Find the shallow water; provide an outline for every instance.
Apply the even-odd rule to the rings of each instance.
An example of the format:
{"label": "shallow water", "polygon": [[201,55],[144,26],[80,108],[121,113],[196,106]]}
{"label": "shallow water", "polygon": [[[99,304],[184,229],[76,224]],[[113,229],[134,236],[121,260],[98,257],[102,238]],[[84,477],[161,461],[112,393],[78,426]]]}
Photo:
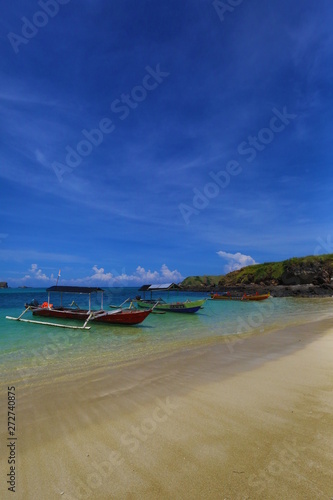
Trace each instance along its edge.
{"label": "shallow water", "polygon": [[[156,357],[164,353],[179,351],[181,349],[224,341],[231,336],[239,334],[264,333],[281,327],[333,316],[333,298],[318,299],[271,298],[262,302],[229,302],[207,300],[205,307],[195,314],[185,314],[169,313],[158,315],[151,314],[141,325],[131,326],[121,326],[97,324],[92,323],[90,331],[85,331],[55,328],[6,320],[5,315],[16,317],[24,310],[24,303],[37,299],[40,303],[48,299],[44,289],[9,289],[0,291],[0,330],[1,382],[7,385],[23,379],[30,384],[40,383],[50,377],[54,378],[83,373],[93,368],[125,364],[139,358]],[[104,308],[108,309],[109,304],[120,305],[127,297],[135,297],[138,293],[137,288],[111,288],[104,291]],[[178,300],[208,298],[209,294],[187,293],[172,293],[163,295],[164,300]],[[88,297],[69,295],[64,298],[63,304],[68,305],[74,300],[82,307],[88,307]],[[92,307],[100,308],[100,297],[98,302],[94,299]],[[56,297],[51,296],[51,302],[56,303]],[[30,312],[24,317],[31,318]]]}

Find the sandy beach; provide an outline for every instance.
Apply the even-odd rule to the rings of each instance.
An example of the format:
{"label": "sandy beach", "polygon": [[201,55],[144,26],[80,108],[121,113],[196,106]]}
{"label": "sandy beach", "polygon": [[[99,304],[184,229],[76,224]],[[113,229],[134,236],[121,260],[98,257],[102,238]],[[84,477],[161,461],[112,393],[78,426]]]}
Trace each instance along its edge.
{"label": "sandy beach", "polygon": [[[17,458],[15,499],[133,499],[137,498],[226,499],[330,499],[333,495],[332,473],[333,449],[332,417],[333,409],[333,329],[330,319],[268,333],[185,351],[174,354],[107,369],[98,369],[36,387],[17,386]],[[14,498],[4,482],[9,467],[6,452],[1,452],[1,498]],[[1,410],[1,421],[6,422],[5,403]],[[7,441],[7,432],[1,432],[2,445]]]}

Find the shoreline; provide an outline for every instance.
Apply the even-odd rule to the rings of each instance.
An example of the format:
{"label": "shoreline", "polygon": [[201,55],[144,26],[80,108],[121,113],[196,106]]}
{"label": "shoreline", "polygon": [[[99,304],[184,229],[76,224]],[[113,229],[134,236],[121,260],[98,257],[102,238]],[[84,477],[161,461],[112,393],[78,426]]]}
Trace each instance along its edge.
{"label": "shoreline", "polygon": [[[173,359],[182,364],[183,357],[191,356],[191,352],[195,357],[197,352],[212,352],[216,349],[221,349],[227,357],[234,350],[234,346],[239,345],[249,338],[270,335],[287,329],[301,327],[306,318],[300,316],[284,326],[280,322],[264,324],[259,317],[257,326],[251,326],[245,320],[238,324],[241,330],[236,333],[230,333],[194,339],[189,344],[185,339],[174,345],[165,345],[159,350],[152,352],[141,351],[134,356],[122,359],[112,358],[109,362],[107,357],[102,356],[97,360],[95,351],[92,359],[84,360],[84,371],[92,377],[99,376],[108,370],[126,369],[142,364],[158,364],[164,360],[170,360],[173,365]],[[27,385],[31,388],[42,389],[55,383],[69,383],[79,381],[87,376],[83,374],[83,367],[79,365],[77,358],[72,359],[68,348],[69,336],[60,334],[56,337],[53,333],[48,342],[40,351],[34,351],[36,365],[28,365],[16,366],[14,371],[12,362],[7,366],[3,365],[3,374],[1,378],[0,389],[6,382],[6,378],[11,374],[11,383],[20,384],[24,392]],[[50,353],[50,360],[56,359],[65,354],[66,358],[66,364],[47,365],[48,354],[43,354],[45,350]],[[307,316],[306,321],[314,324],[332,318],[326,315]],[[270,317],[271,309],[266,312],[264,310],[264,316]],[[70,359],[72,361],[70,365],[68,363]],[[89,351],[84,354],[89,355]],[[66,348],[67,352],[62,351]]]}
{"label": "shoreline", "polygon": [[281,297],[308,298],[326,298],[333,297],[333,284],[327,284],[320,285],[308,284],[286,285],[280,285],[262,284],[260,285],[252,284],[247,285],[227,286],[217,286],[207,285],[183,287],[179,292],[185,292],[219,293],[228,291],[233,294],[241,296],[245,293],[249,295],[257,293],[261,294],[270,293],[272,297],[281,298]]}
{"label": "shoreline", "polygon": [[[178,292],[183,293],[191,292],[198,293],[216,293],[229,291],[241,296],[245,293],[250,294],[254,294],[257,292],[260,294],[269,292],[272,297],[280,298],[283,297],[316,298],[322,298],[333,297],[333,285],[332,282],[319,285],[311,283],[297,284],[276,285],[270,283],[234,285],[225,286],[211,285],[203,285],[205,284],[186,286],[182,285]],[[28,292],[37,289],[33,287],[9,287],[0,287],[0,290],[9,291],[20,291],[25,290]],[[134,288],[129,286],[130,287],[119,287],[119,289]],[[107,287],[105,289],[112,289],[117,287]],[[37,290],[43,291],[44,287]]]}
{"label": "shoreline", "polygon": [[188,349],[151,360],[138,361],[129,365],[90,372],[76,379],[25,391],[18,388],[18,481],[17,498],[60,498],[68,499],[93,498],[167,498],[179,496],[186,498],[261,498],[326,498],[329,493],[329,469],[333,455],[329,435],[332,404],[328,397],[333,388],[331,366],[333,358],[332,341],[332,319],[327,319],[308,324],[290,326],[282,330],[256,335],[222,344]]}

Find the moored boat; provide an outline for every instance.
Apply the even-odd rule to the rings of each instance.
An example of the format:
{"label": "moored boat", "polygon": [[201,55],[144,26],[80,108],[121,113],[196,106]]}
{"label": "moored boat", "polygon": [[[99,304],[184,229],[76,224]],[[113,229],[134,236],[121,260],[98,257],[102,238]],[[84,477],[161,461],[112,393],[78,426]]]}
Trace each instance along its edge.
{"label": "moored boat", "polygon": [[145,309],[154,307],[154,311],[160,311],[180,313],[194,313],[201,309],[205,303],[206,299],[204,299],[193,301],[188,300],[183,302],[166,302],[162,299],[155,300],[141,299],[136,299],[137,306]]}
{"label": "moored boat", "polygon": [[[139,290],[139,292],[143,292],[143,299],[140,295],[135,298],[135,302],[139,308],[147,309],[149,308],[153,308],[153,312],[160,313],[164,312],[185,313],[194,313],[203,307],[207,299],[176,301],[165,302],[162,298],[153,299],[153,292],[167,292],[168,296],[170,292],[177,292],[181,290],[180,286],[174,283],[165,283],[167,284],[151,285],[143,285]],[[150,292],[150,299],[146,299],[145,294]]]}
{"label": "moored boat", "polygon": [[219,293],[211,293],[211,299],[214,300],[225,300],[246,301],[260,301],[268,299],[270,297],[270,293],[264,294],[259,294],[257,293],[253,295],[248,295],[245,293],[241,296],[232,296],[229,292],[221,294]]}
{"label": "moored boat", "polygon": [[[101,288],[91,287],[53,286],[47,289],[48,295],[48,300],[42,304],[39,304],[34,301],[30,304],[26,304],[26,309],[18,318],[6,317],[8,319],[52,326],[56,326],[66,328],[89,329],[87,325],[89,322],[110,324],[117,325],[134,325],[139,324],[144,321],[151,312],[151,308],[144,311],[133,309],[123,309],[120,307],[111,311],[105,311],[103,308],[103,290]],[[63,293],[75,294],[76,293],[89,295],[89,309],[82,309],[73,302],[76,306],[64,307],[62,304],[62,297]],[[22,316],[31,309],[33,315],[48,318],[55,318],[65,320],[73,320],[84,321],[83,326],[75,326],[23,319]],[[91,305],[91,294],[99,292],[102,293],[101,308],[97,310],[92,310]],[[50,292],[56,292],[60,293],[60,305],[54,307],[50,300]]]}
{"label": "moored boat", "polygon": [[116,309],[109,312],[102,309],[98,310],[90,311],[86,309],[75,309],[67,307],[63,307],[57,306],[52,308],[44,307],[32,308],[32,315],[50,318],[70,319],[82,321],[86,321],[90,317],[89,321],[112,324],[120,324],[131,325],[140,323],[149,315],[151,311],[140,311],[133,309]]}

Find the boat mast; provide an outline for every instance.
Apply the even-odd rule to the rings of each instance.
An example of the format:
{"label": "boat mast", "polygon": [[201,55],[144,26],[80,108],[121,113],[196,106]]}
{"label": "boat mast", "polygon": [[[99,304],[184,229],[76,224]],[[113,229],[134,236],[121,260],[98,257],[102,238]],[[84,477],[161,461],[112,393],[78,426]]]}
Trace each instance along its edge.
{"label": "boat mast", "polygon": [[[59,277],[60,279],[61,269],[59,269],[58,275],[56,283],[56,287],[58,285]],[[61,308],[62,306],[62,293],[61,291],[60,298],[61,296],[60,302]]]}
{"label": "boat mast", "polygon": [[59,269],[58,275],[56,283],[56,287],[58,285],[59,277],[60,279],[61,269]]}

